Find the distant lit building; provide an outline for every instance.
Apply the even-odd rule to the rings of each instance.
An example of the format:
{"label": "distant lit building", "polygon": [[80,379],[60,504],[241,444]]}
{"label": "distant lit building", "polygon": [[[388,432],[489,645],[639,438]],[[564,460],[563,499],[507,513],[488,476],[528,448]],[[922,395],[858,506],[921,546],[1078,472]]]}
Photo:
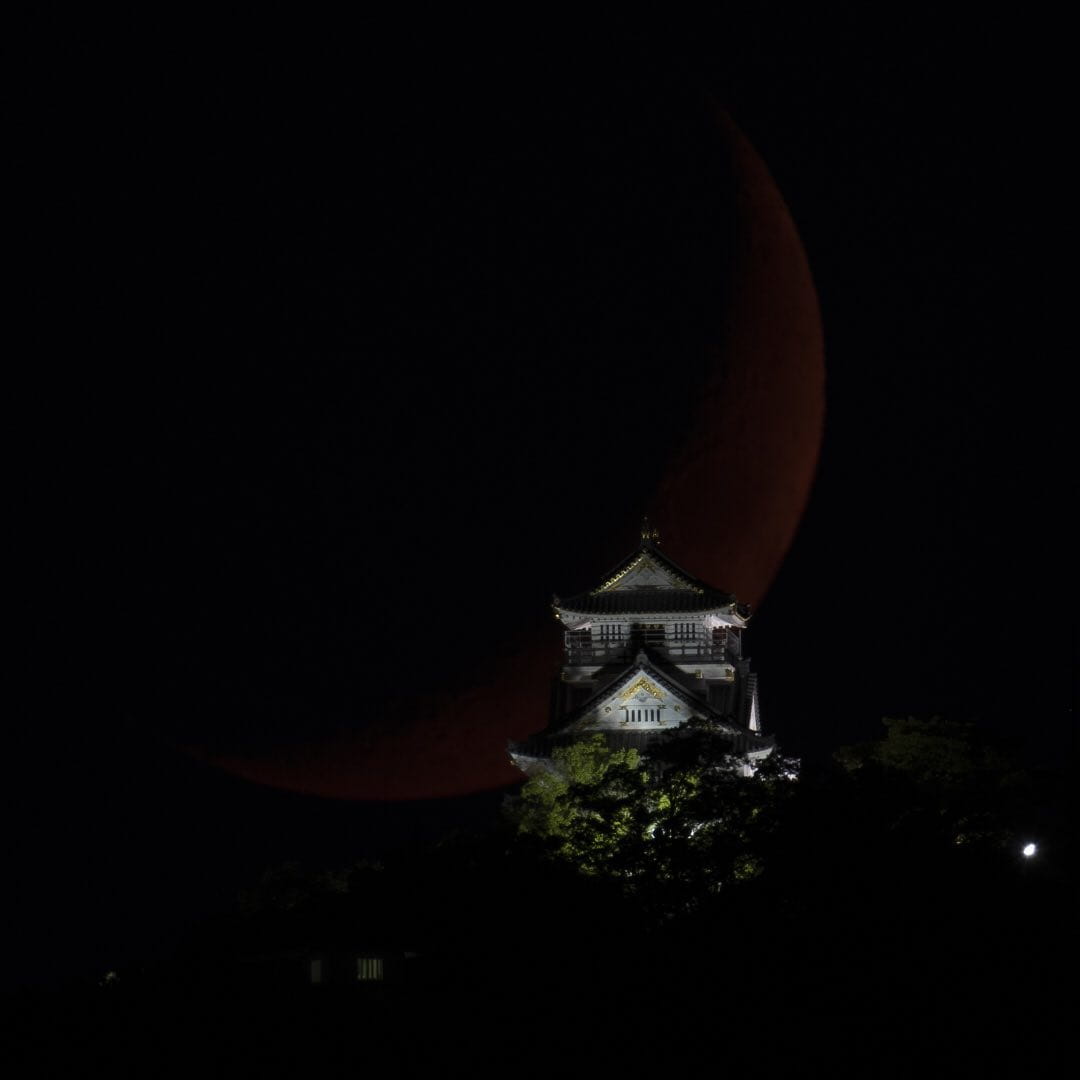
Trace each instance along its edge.
{"label": "distant lit building", "polygon": [[659,551],[657,533],[645,523],[639,548],[613,568],[597,588],[567,599],[554,598],[553,610],[564,629],[565,656],[554,694],[552,722],[545,731],[509,747],[514,763],[527,774],[549,766],[553,749],[594,733],[604,733],[610,746],[643,748],[695,716],[712,722],[731,739],[731,752],[746,759],[746,766],[772,752],[773,740],[762,733],[756,678],[743,654],[742,637],[750,609],[732,596],[696,579]]}

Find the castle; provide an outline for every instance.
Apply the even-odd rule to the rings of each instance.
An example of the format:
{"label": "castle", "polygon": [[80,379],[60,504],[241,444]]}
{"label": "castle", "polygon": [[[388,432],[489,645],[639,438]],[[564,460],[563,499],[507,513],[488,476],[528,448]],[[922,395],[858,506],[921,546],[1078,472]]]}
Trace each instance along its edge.
{"label": "castle", "polygon": [[762,733],[756,678],[743,654],[742,637],[750,612],[732,596],[693,577],[660,551],[658,534],[645,522],[639,547],[612,569],[596,588],[567,599],[554,598],[553,609],[564,630],[565,655],[553,695],[552,721],[546,730],[510,746],[511,759],[526,775],[551,766],[552,751],[586,736],[602,733],[610,746],[645,749],[649,743],[696,718],[709,721],[730,740],[731,753],[741,759],[744,771],[773,750],[773,740]]}

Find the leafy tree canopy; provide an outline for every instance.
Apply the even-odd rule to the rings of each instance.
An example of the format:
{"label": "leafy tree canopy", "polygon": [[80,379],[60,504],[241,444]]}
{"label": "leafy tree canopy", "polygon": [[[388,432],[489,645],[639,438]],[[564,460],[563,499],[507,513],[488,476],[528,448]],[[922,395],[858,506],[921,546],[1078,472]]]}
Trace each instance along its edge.
{"label": "leafy tree canopy", "polygon": [[529,779],[511,813],[519,833],[540,839],[551,858],[570,862],[585,873],[616,878],[637,897],[664,910],[688,910],[726,883],[753,879],[764,871],[771,836],[777,831],[782,807],[790,796],[792,763],[773,754],[748,775],[742,760],[732,757],[724,733],[707,722],[695,720],[652,747],[646,757],[634,750],[612,749],[599,733],[553,752],[553,768]]}
{"label": "leafy tree canopy", "polygon": [[921,785],[953,788],[969,785],[984,776],[999,778],[1009,770],[1009,759],[1001,750],[980,737],[974,724],[935,716],[925,720],[910,716],[905,718],[884,718],[885,737],[876,741],[844,748],[837,752],[836,758],[846,769],[855,770],[871,762],[904,775]]}
{"label": "leafy tree canopy", "polygon": [[897,820],[912,821],[916,815],[936,822],[935,828],[956,844],[999,844],[1012,842],[1016,819],[1021,818],[1030,793],[1030,778],[1002,746],[986,737],[973,723],[937,717],[925,718],[884,718],[885,738],[841,749],[833,756],[843,769],[860,781],[862,789],[879,788],[883,794],[891,793]]}

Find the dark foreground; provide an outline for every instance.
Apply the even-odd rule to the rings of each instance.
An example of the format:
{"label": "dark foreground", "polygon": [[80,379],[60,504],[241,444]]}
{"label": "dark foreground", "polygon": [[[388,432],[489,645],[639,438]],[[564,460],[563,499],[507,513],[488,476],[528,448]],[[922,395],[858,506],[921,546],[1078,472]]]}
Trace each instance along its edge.
{"label": "dark foreground", "polygon": [[[925,866],[917,879],[899,858],[850,852],[858,871],[838,872],[843,859],[829,859],[798,890],[764,879],[705,901],[692,913],[660,921],[605,885],[523,859],[505,858],[497,872],[479,862],[404,872],[373,874],[364,900],[339,896],[290,910],[235,915],[199,929],[177,956],[150,969],[117,973],[98,984],[11,996],[4,1004],[17,1075],[77,1075],[334,1076],[374,1067],[397,1077],[492,1069],[520,1076],[619,1068],[632,1074],[689,1066],[767,1076],[789,1072],[901,1076],[944,1071],[963,1076],[1014,1066],[1029,1076],[1058,1071],[1071,1018],[1066,1014],[1069,957],[1067,890],[1061,877],[1036,867],[975,858],[968,865]],[[358,981],[355,954],[383,957],[379,980]],[[319,984],[311,983],[313,957],[320,957]]]}

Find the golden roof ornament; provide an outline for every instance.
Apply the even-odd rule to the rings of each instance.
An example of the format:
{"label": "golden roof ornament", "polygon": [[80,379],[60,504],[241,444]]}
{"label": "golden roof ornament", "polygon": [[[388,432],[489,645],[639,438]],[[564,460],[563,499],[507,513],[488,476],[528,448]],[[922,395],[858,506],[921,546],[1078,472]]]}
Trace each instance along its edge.
{"label": "golden roof ornament", "polygon": [[641,541],[655,544],[659,544],[659,531],[655,526],[650,523],[648,517],[644,517],[642,522],[641,531]]}

